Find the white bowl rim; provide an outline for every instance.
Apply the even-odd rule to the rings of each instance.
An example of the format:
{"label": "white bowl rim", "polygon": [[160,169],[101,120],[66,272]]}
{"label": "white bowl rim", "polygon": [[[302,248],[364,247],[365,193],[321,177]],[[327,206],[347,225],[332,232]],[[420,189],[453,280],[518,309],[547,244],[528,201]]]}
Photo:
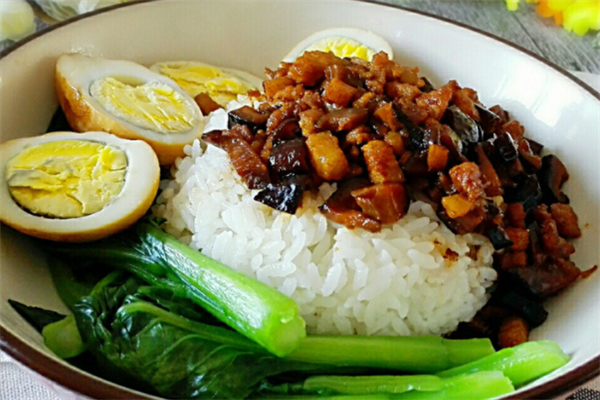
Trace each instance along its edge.
{"label": "white bowl rim", "polygon": [[[9,331],[0,321],[0,349],[24,365],[51,380],[78,393],[95,398],[128,399],[136,399],[151,400],[157,398],[92,376],[66,364],[58,361],[50,356],[39,351]],[[583,365],[541,385],[501,398],[505,400],[514,400],[548,398],[553,398],[565,393],[600,375],[600,353]],[[387,3],[380,3],[374,0],[352,0],[359,2],[368,3],[383,7],[387,7],[435,19],[476,33],[492,39],[527,55],[560,73],[588,92],[600,102],[600,93],[584,82],[566,70],[531,51],[500,37],[469,25],[425,12]],[[118,9],[156,1],[157,0],[138,0],[138,1],[122,3],[100,9],[51,25],[0,51],[0,60],[26,44],[48,33],[69,25],[75,22]]]}

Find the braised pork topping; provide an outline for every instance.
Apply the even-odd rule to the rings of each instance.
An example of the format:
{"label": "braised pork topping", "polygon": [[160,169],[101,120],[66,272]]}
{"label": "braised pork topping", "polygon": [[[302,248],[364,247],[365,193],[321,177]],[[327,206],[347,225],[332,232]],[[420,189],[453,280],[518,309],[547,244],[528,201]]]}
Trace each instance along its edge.
{"label": "braised pork topping", "polygon": [[[370,63],[352,58],[341,59],[330,53],[312,51],[305,53],[292,63],[282,63],[278,69],[266,71],[270,79],[264,82],[264,94],[253,98],[263,103],[257,110],[247,107],[230,112],[230,130],[206,133],[205,140],[228,151],[236,170],[249,187],[262,189],[254,199],[280,211],[295,213],[305,190],[316,190],[323,181],[336,182],[338,190],[320,209],[329,220],[353,228],[362,228],[376,233],[384,225],[396,222],[406,213],[411,200],[422,200],[431,204],[442,221],[456,234],[479,233],[487,236],[497,250],[496,265],[502,276],[501,281],[509,280],[525,287],[526,291],[513,290],[525,299],[542,299],[563,289],[580,276],[580,270],[569,260],[574,248],[566,239],[581,236],[577,218],[561,188],[569,176],[565,166],[556,155],[541,156],[542,146],[525,136],[525,128],[498,105],[488,109],[482,105],[473,89],[463,88],[454,80],[436,89],[426,78],[419,78],[417,68],[404,67],[388,59],[384,52],[376,54]],[[518,312],[524,320],[508,319],[501,331],[518,325],[521,338],[525,329],[537,326],[540,322]]]}

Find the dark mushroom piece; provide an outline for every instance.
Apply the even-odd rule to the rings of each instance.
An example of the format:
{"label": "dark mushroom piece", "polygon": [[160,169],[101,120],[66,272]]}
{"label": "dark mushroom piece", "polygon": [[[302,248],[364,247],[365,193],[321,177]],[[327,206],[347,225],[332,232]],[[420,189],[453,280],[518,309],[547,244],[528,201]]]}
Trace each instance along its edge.
{"label": "dark mushroom piece", "polygon": [[529,290],[534,295],[541,299],[544,299],[556,294],[564,289],[577,279],[581,275],[581,271],[570,261],[564,259],[548,260],[541,267],[535,268],[528,266],[510,269],[508,273],[512,274],[522,282]]}
{"label": "dark mushroom piece", "polygon": [[364,84],[364,80],[360,78],[349,68],[343,65],[339,64],[335,64],[325,67],[325,76],[326,80],[330,81],[334,79],[338,79],[342,81],[357,88],[362,88]]}
{"label": "dark mushroom piece", "polygon": [[563,184],[568,180],[569,176],[565,166],[557,156],[553,155],[549,155],[542,158],[542,166],[538,174],[540,184],[543,195],[543,202],[547,204],[560,203],[567,204],[569,203],[569,199],[561,190]]}
{"label": "dark mushroom piece", "polygon": [[484,134],[482,129],[477,122],[462,111],[456,105],[450,105],[446,110],[442,119],[442,123],[444,123],[451,127],[465,145],[468,145],[482,142]]}
{"label": "dark mushroom piece", "polygon": [[536,175],[529,175],[515,186],[517,187],[509,187],[505,188],[504,197],[504,201],[507,203],[521,203],[526,213],[540,204],[542,197],[542,191]]}
{"label": "dark mushroom piece", "polygon": [[539,226],[537,222],[532,222],[534,223],[529,224],[527,228],[529,232],[529,238],[528,257],[533,267],[538,268],[542,267],[548,258],[548,256],[545,251],[544,251],[539,233]]}
{"label": "dark mushroom piece", "polygon": [[475,103],[474,105],[478,112],[480,117],[480,125],[486,137],[487,138],[491,137],[496,131],[501,121],[499,116],[490,110],[479,104]]}
{"label": "dark mushroom piece", "polygon": [[269,159],[269,166],[280,178],[290,174],[305,174],[309,172],[310,168],[308,157],[308,153],[303,138],[296,138],[292,140],[278,142],[271,151]]}
{"label": "dark mushroom piece", "polygon": [[504,229],[500,226],[495,226],[487,231],[487,235],[494,248],[497,251],[509,247],[513,246],[513,241],[509,237]]}
{"label": "dark mushroom piece", "polygon": [[295,118],[290,118],[281,122],[278,127],[274,130],[273,135],[275,139],[280,139],[287,140],[292,139],[302,134],[302,130],[300,126],[299,119]]}
{"label": "dark mushroom piece", "polygon": [[521,295],[514,291],[511,291],[501,298],[500,302],[524,318],[532,329],[542,324],[546,320],[548,313],[540,302],[529,299]]}
{"label": "dark mushroom piece", "polygon": [[420,88],[421,92],[426,93],[428,93],[434,90],[436,90],[435,86],[425,77],[421,77],[420,79],[424,81],[425,85]]}
{"label": "dark mushroom piece", "polygon": [[427,149],[429,144],[426,137],[424,130],[418,126],[398,107],[394,104],[393,108],[395,115],[398,120],[403,126],[408,133],[408,138],[409,148],[419,151],[423,151]]}
{"label": "dark mushroom piece", "polygon": [[432,173],[429,169],[427,163],[427,153],[415,153],[407,151],[402,156],[400,159],[400,164],[405,175],[409,177],[424,177],[429,175]]}
{"label": "dark mushroom piece", "polygon": [[519,182],[526,178],[527,173],[524,167],[519,158],[517,158],[507,163],[506,166],[509,175],[514,182]]}
{"label": "dark mushroom piece", "polygon": [[440,131],[440,144],[447,148],[449,150],[451,163],[449,164],[459,164],[468,160],[463,154],[463,144],[458,136],[450,127],[446,125],[442,125],[442,129]]}
{"label": "dark mushroom piece", "polygon": [[228,123],[229,129],[235,125],[244,125],[248,126],[251,130],[255,131],[261,128],[264,128],[268,119],[270,114],[265,113],[261,113],[254,109],[248,106],[243,106],[243,107],[233,110],[228,113],[229,119]]}
{"label": "dark mushroom piece", "polygon": [[516,146],[511,136],[507,132],[503,131],[499,131],[494,142],[494,145],[497,150],[498,155],[507,163],[518,158],[519,154]]}
{"label": "dark mushroom piece", "polygon": [[483,183],[486,185],[485,188],[486,195],[490,197],[499,196],[503,194],[502,184],[498,175],[491,162],[485,153],[484,147],[480,143],[475,147],[475,151],[477,155],[478,164],[480,168],[482,176]]}
{"label": "dark mushroom piece", "polygon": [[500,120],[500,124],[504,124],[509,122],[510,121],[510,117],[507,111],[503,109],[500,105],[496,105],[492,107],[489,110],[498,116]]}
{"label": "dark mushroom piece", "polygon": [[308,180],[307,175],[293,175],[274,184],[270,184],[260,192],[255,195],[254,200],[262,203],[274,209],[287,213],[294,214],[301,202],[305,187]]}

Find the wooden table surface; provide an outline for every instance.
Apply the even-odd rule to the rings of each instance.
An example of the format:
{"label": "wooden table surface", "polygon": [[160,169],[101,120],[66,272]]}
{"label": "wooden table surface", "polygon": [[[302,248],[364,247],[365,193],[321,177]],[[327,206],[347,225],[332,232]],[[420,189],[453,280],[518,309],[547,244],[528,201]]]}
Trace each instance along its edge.
{"label": "wooden table surface", "polygon": [[597,31],[581,37],[554,24],[552,18],[543,18],[535,12],[536,5],[522,0],[518,12],[509,12],[503,0],[374,0],[381,3],[393,4],[447,18],[482,30],[503,38],[537,54],[565,69],[600,74],[600,38]]}

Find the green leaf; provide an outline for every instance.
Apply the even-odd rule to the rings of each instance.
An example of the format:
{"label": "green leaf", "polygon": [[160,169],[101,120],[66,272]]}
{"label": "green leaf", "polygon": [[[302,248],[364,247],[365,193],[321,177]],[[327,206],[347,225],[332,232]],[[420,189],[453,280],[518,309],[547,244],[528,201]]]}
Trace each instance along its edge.
{"label": "green leaf", "polygon": [[15,311],[39,332],[41,333],[44,327],[50,324],[61,320],[65,318],[65,316],[54,311],[43,309],[43,308],[28,306],[16,301],[8,299],[8,302]]}
{"label": "green leaf", "polygon": [[58,258],[53,257],[49,257],[48,264],[52,279],[59,296],[67,306],[72,311],[75,304],[83,297],[89,295],[96,284],[112,270],[101,265],[88,264],[74,266],[73,264],[68,264]]}
{"label": "green leaf", "polygon": [[141,221],[128,231],[105,240],[84,244],[45,244],[46,249],[50,252],[61,255],[70,261],[77,262],[93,259],[105,265],[130,271],[146,282],[154,286],[170,289],[196,302],[218,319],[244,335],[260,344],[274,354],[284,356],[294,350],[306,335],[304,320],[299,316],[298,306],[293,300],[274,289],[257,280],[240,273],[190,248],[150,223]]}
{"label": "green leaf", "polygon": [[[178,297],[176,293],[168,294],[164,288],[149,288],[136,278],[115,277],[103,281],[75,307],[75,316],[79,330],[90,351],[95,355],[105,374],[115,381],[163,396],[175,398],[246,398],[267,377],[294,370],[316,370],[322,368],[279,358],[270,354],[259,345],[230,329],[191,320],[168,310],[177,310],[182,314],[193,315],[202,319],[202,313],[187,300]],[[213,317],[208,317],[207,321],[214,321]]]}

